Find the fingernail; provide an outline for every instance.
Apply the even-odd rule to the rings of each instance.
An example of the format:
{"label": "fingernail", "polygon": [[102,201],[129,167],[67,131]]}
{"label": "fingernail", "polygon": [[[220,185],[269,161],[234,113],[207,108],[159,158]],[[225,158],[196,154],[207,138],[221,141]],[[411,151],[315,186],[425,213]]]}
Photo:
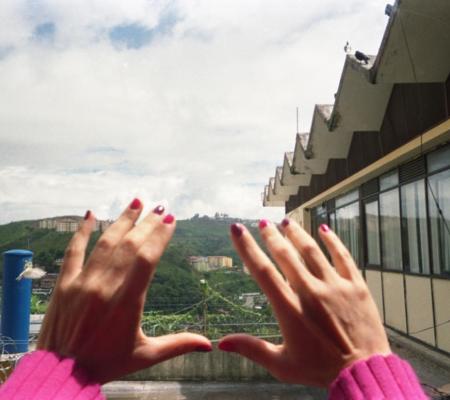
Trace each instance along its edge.
{"label": "fingernail", "polygon": [[140,208],[142,204],[140,200],[137,198],[136,198],[131,202],[130,207],[132,210],[136,210]]}
{"label": "fingernail", "polygon": [[165,209],[162,205],[157,205],[159,206],[155,207],[153,211],[155,214],[162,215]]}
{"label": "fingernail", "polygon": [[220,342],[218,345],[218,347],[220,350],[228,352],[235,351],[235,347],[232,343],[228,342]]}
{"label": "fingernail", "polygon": [[241,236],[243,232],[243,228],[238,224],[234,223],[236,224],[232,224],[230,230],[231,228],[231,231],[232,235],[236,237],[240,237]]}
{"label": "fingernail", "polygon": [[91,211],[89,210],[87,210],[85,214],[84,219],[85,220],[89,219],[91,215]]}
{"label": "fingernail", "polygon": [[266,228],[268,226],[269,222],[268,220],[264,219],[263,219],[259,221],[259,228],[262,229]]}
{"label": "fingernail", "polygon": [[329,226],[325,224],[321,224],[320,226],[320,230],[325,233],[329,232],[330,230]]}
{"label": "fingernail", "polygon": [[197,347],[196,347],[195,351],[198,352],[210,352],[212,351],[212,347],[208,345],[201,345]]}
{"label": "fingernail", "polygon": [[290,223],[289,219],[285,218],[286,219],[283,219],[281,223],[282,227],[287,227]]}
{"label": "fingernail", "polygon": [[175,218],[174,217],[173,215],[169,214],[163,219],[163,223],[168,224],[169,224],[173,223]]}

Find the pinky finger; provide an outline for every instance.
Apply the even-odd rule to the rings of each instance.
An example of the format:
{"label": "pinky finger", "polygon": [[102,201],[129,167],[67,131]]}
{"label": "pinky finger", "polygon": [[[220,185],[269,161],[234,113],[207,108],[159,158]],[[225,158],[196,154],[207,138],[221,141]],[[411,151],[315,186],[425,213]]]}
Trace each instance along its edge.
{"label": "pinky finger", "polygon": [[360,279],[361,275],[355,262],[350,252],[335,233],[326,225],[320,225],[319,231],[321,239],[329,252],[336,270],[341,277],[350,280]]}
{"label": "pinky finger", "polygon": [[91,211],[87,211],[83,222],[81,223],[79,228],[70,241],[65,251],[64,260],[60,274],[60,282],[67,282],[71,280],[81,272],[84,262],[86,249],[92,232],[95,226],[95,217]]}

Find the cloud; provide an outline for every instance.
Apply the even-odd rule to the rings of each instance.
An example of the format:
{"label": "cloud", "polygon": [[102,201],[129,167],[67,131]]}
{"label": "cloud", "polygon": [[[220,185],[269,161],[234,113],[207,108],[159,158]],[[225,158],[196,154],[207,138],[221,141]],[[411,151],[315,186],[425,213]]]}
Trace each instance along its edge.
{"label": "cloud", "polygon": [[[333,102],[344,59],[343,46],[348,39],[353,48],[376,54],[386,20],[378,1],[351,0],[345,3],[328,0],[321,2],[287,0],[281,5],[273,0],[252,1],[155,1],[45,0],[33,1],[7,0],[0,3],[0,17],[8,23],[0,25],[0,141],[2,152],[0,159],[0,203],[4,210],[0,222],[63,213],[81,213],[90,206],[103,217],[112,216],[138,193],[148,204],[166,200],[180,217],[218,212],[243,217],[282,217],[282,211],[261,208],[260,191],[283,159],[283,152],[293,150],[295,138],[295,109],[299,105],[301,130],[309,130],[314,103]],[[129,27],[117,37],[111,41],[110,33],[119,27]],[[14,49],[2,57],[2,47]],[[34,39],[40,25],[40,36],[44,41]]]}
{"label": "cloud", "polygon": [[36,40],[44,42],[52,42],[55,36],[56,28],[55,24],[51,22],[47,22],[37,25],[34,30],[33,35],[33,36]]}

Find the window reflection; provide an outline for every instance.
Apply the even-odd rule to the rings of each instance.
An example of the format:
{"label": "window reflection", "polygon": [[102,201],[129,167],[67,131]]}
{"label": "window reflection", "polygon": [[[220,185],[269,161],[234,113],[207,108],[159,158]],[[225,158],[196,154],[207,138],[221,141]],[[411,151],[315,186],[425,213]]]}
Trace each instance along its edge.
{"label": "window reflection", "polygon": [[367,263],[370,265],[380,265],[381,263],[380,249],[379,226],[379,221],[378,200],[376,200],[365,204],[365,214],[367,246]]}
{"label": "window reflection", "polygon": [[350,251],[357,265],[359,265],[359,231],[360,227],[359,216],[359,203],[356,202],[336,210],[336,232],[340,238]]}
{"label": "window reflection", "polygon": [[429,259],[428,236],[427,232],[426,211],[425,188],[424,180],[421,180],[402,186],[401,190],[402,204],[402,226],[404,243],[405,267],[408,271],[419,273],[424,273],[428,274],[430,272]]}
{"label": "window reflection", "polygon": [[385,269],[402,270],[402,263],[400,217],[400,210],[398,189],[394,189],[387,192],[380,194],[380,205],[381,227],[382,241],[381,239],[382,257],[382,264]]}
{"label": "window reflection", "polygon": [[433,273],[439,273],[450,274],[450,170],[447,170],[429,177],[428,186],[429,195],[428,200],[431,231],[433,267]]}

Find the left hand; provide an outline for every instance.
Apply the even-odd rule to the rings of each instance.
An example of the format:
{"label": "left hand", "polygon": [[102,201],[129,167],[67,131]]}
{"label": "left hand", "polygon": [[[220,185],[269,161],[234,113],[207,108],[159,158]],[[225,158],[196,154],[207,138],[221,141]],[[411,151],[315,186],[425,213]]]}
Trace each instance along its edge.
{"label": "left hand", "polygon": [[163,207],[158,207],[139,223],[135,224],[142,211],[142,203],[136,198],[113,225],[102,235],[84,266],[85,251],[92,231],[96,220],[90,211],[67,247],[62,267],[38,340],[38,349],[53,351],[61,355],[75,358],[78,364],[84,368],[90,378],[101,384],[184,353],[195,351],[208,351],[212,349],[210,341],[201,335],[182,333],[150,338],[145,335],[141,328],[141,321],[148,285],[152,278],[157,264],[175,229],[175,221],[172,215],[164,215]]}

